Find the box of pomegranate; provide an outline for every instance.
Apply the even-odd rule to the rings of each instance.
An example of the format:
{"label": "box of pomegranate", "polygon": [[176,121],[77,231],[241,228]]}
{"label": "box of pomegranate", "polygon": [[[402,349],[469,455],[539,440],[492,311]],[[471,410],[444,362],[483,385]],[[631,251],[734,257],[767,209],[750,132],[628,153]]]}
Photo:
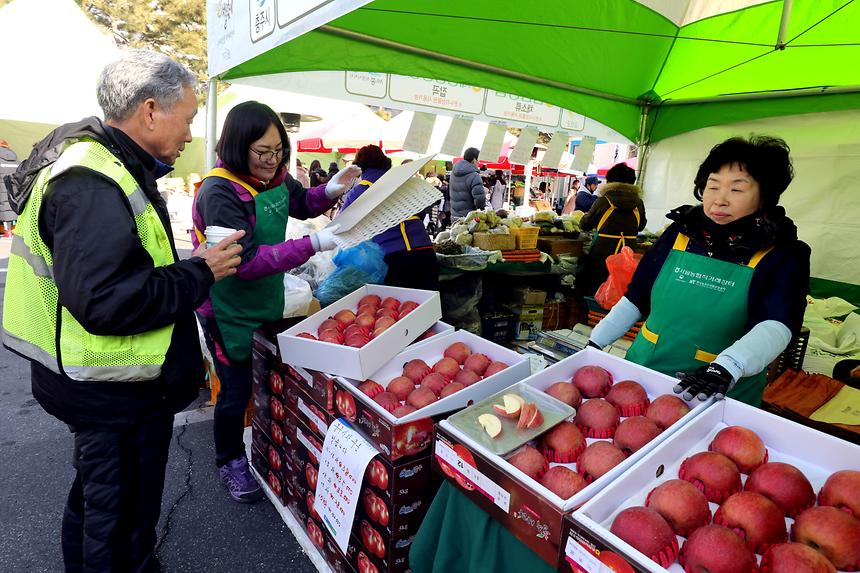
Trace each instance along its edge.
{"label": "box of pomegranate", "polygon": [[590,571],[609,552],[617,571],[668,572],[699,571],[746,572],[758,570],[770,573],[797,571],[857,571],[860,566],[860,447],[728,398],[717,402],[647,454],[630,469],[572,514],[568,524],[561,571]]}
{"label": "box of pomegranate", "polygon": [[295,366],[362,380],[379,369],[441,319],[441,306],[439,292],[374,285],[366,285],[279,334],[278,343],[282,360]]}
{"label": "box of pomegranate", "polygon": [[554,567],[558,562],[563,516],[595,495],[656,446],[704,411],[708,404],[686,402],[671,393],[677,380],[595,349],[588,348],[438,423],[434,450],[436,467],[478,504]]}
{"label": "box of pomegranate", "polygon": [[425,455],[429,453],[434,421],[447,414],[482,399],[527,377],[530,372],[529,360],[524,356],[463,330],[446,335],[437,335],[420,346],[406,349],[366,380],[353,380],[339,376],[335,383],[335,414],[346,418],[392,461],[408,456]]}

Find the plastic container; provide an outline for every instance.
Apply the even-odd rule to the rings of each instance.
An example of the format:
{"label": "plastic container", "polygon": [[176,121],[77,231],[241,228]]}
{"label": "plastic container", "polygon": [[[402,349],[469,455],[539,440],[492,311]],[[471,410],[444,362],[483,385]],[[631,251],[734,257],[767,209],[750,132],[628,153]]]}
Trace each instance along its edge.
{"label": "plastic container", "polygon": [[207,226],[205,230],[206,242],[206,247],[211,248],[227,237],[238,231],[238,230],[229,228],[217,226]]}
{"label": "plastic container", "polygon": [[534,249],[536,248],[540,229],[539,227],[519,227],[519,228],[510,228],[511,233],[516,237],[516,248],[519,250]]}

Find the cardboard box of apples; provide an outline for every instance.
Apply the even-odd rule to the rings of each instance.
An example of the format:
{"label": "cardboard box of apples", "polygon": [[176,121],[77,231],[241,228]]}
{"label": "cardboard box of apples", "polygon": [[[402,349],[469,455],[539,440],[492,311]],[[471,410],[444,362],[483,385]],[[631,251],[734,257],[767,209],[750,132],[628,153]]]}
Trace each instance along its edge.
{"label": "cardboard box of apples", "polygon": [[400,351],[424,334],[441,318],[441,304],[438,292],[373,285],[366,285],[279,334],[278,345],[283,361],[292,365],[353,379],[364,380],[385,365]]}
{"label": "cardboard box of apples", "polygon": [[[564,516],[599,492],[662,441],[676,432],[706,408],[706,404],[687,404],[672,393],[675,379],[594,349],[588,348],[496,394],[494,413],[477,404],[438,424],[434,449],[434,466],[545,560],[555,566],[560,558],[559,546]],[[555,410],[541,404],[546,400],[577,410],[575,416],[560,422]],[[506,436],[515,438],[503,447],[496,446]],[[534,391],[540,393],[541,399],[529,398]],[[483,428],[484,435],[475,435],[476,428]],[[470,412],[472,427],[468,427]]]}
{"label": "cardboard box of apples", "polygon": [[661,572],[703,571],[728,573],[757,571],[775,573],[857,571],[860,567],[860,447],[730,399],[714,404],[636,463],[633,467],[570,516],[566,529],[563,571],[592,571],[597,564],[607,565],[618,571]]}
{"label": "cardboard box of apples", "polygon": [[372,379],[358,381],[340,377],[335,380],[335,415],[344,417],[352,423],[391,461],[408,456],[425,455],[429,452],[434,420],[484,398],[529,376],[530,368],[526,357],[466,331],[458,331],[452,334],[435,336],[422,345],[408,348],[375,373]]}

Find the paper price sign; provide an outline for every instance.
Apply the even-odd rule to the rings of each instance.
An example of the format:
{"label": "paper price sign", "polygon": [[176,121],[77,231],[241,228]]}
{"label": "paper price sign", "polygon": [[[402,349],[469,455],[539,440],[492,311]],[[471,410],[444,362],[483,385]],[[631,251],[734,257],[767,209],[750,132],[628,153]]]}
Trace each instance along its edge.
{"label": "paper price sign", "polygon": [[463,459],[449,446],[441,440],[436,440],[435,453],[438,458],[446,463],[457,473],[505,512],[509,512],[510,506],[510,494],[504,489]]}
{"label": "paper price sign", "polygon": [[568,538],[565,549],[566,560],[575,564],[582,570],[588,573],[613,573],[612,569],[600,562],[596,556],[585,548],[572,538]]}
{"label": "paper price sign", "polygon": [[317,489],[315,493],[314,507],[328,530],[342,551],[346,552],[360,492],[361,483],[368,464],[379,452],[347,423],[341,419],[337,419],[329,427],[320,456],[320,465]]}

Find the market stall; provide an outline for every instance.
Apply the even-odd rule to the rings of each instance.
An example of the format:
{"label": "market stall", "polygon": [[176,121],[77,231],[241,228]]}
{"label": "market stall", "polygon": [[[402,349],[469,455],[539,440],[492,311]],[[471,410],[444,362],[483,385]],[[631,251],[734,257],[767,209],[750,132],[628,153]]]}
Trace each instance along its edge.
{"label": "market stall", "polygon": [[[518,6],[424,4],[405,9],[392,2],[328,4],[303,19],[302,14],[282,17],[281,5],[233,6],[228,14],[211,3],[209,14],[212,77],[228,80],[256,77],[277,83],[284,72],[355,68],[355,61],[371,74],[394,73],[450,81],[552,104],[598,120],[640,146],[638,171],[655,197],[665,198],[680,184],[666,170],[649,166],[661,144],[669,148],[676,136],[715,139],[706,129],[732,121],[784,117],[813,111],[852,115],[859,106],[856,70],[832,64],[834,49],[856,50],[856,6],[839,3],[740,2],[730,11],[708,2],[671,3],[620,1],[598,8],[591,2],[551,3],[538,14],[487,23],[483,15],[492,11],[519,14]],[[807,454],[791,444],[826,443],[839,451],[838,461],[829,456],[809,457],[808,464],[797,463],[811,491],[824,490],[822,505],[782,517],[786,528],[813,519],[803,516],[827,513],[829,478],[836,470],[859,471],[853,447],[729,401],[684,405],[690,412],[662,426],[615,463],[594,474],[575,447],[566,456],[550,458],[544,440],[561,428],[594,433],[581,438],[580,446],[595,451],[612,447],[610,427],[605,433],[580,417],[597,405],[613,380],[635,380],[646,396],[639,404],[657,404],[675,381],[647,369],[631,371],[629,363],[588,349],[503,389],[490,383],[467,404],[453,400],[458,405],[434,410],[430,418],[439,423],[432,452],[422,459],[435,465],[448,482],[425,517],[413,544],[412,560],[391,554],[390,538],[374,533],[381,524],[378,504],[369,502],[367,518],[359,523],[341,556],[358,571],[503,570],[512,564],[539,569],[677,571],[696,554],[693,532],[661,526],[666,544],[653,548],[625,532],[616,510],[643,504],[644,495],[670,477],[686,478],[679,464],[716,441],[716,431],[738,423],[747,424],[774,457],[784,463]],[[368,394],[382,389],[365,383],[364,391],[325,371],[341,361],[321,358],[309,379],[297,367],[296,383],[329,388],[321,413],[350,417],[360,412],[376,413],[356,417],[372,437],[378,428],[397,428]],[[553,393],[545,394],[555,382],[573,380],[582,368],[595,366],[608,373],[609,382],[579,407],[576,424],[563,426],[564,416],[550,421],[549,412],[571,415]],[[330,538],[312,512],[318,507],[304,494],[305,513],[300,514],[311,536],[329,555]],[[516,58],[487,41],[469,41],[476,25],[488,25],[487,33],[526,40],[517,42]],[[571,495],[560,496],[553,480],[543,483],[543,476],[560,467],[586,481]],[[755,566],[760,558],[780,560],[763,546],[733,542],[739,562]],[[830,281],[851,285],[844,273],[825,271],[815,257],[827,256],[827,245],[814,254],[814,269]],[[229,34],[250,27],[250,41],[241,50],[224,50]],[[850,552],[823,555],[841,570],[852,570],[857,556]],[[319,471],[302,458],[306,492]],[[623,414],[623,404],[613,418],[617,427],[641,416]],[[403,359],[379,365],[389,379]],[[558,60],[551,66],[534,66],[550,50]],[[726,498],[740,487],[742,476],[732,474]],[[500,547],[498,554],[482,559],[473,550]],[[858,525],[839,517],[852,536]],[[576,45],[580,49],[557,52],[557,45]],[[282,362],[289,363],[300,355],[283,353]],[[463,502],[463,494],[477,504],[479,511]],[[845,226],[845,236],[854,236],[857,227]],[[511,543],[503,527],[523,543]],[[380,471],[365,478],[378,484]],[[375,446],[392,451],[387,439]],[[577,481],[560,469],[551,473]],[[748,484],[755,469],[744,468]],[[780,433],[766,429],[769,425],[785,429]],[[385,397],[386,406],[402,407]],[[654,475],[670,472],[655,483]]]}

